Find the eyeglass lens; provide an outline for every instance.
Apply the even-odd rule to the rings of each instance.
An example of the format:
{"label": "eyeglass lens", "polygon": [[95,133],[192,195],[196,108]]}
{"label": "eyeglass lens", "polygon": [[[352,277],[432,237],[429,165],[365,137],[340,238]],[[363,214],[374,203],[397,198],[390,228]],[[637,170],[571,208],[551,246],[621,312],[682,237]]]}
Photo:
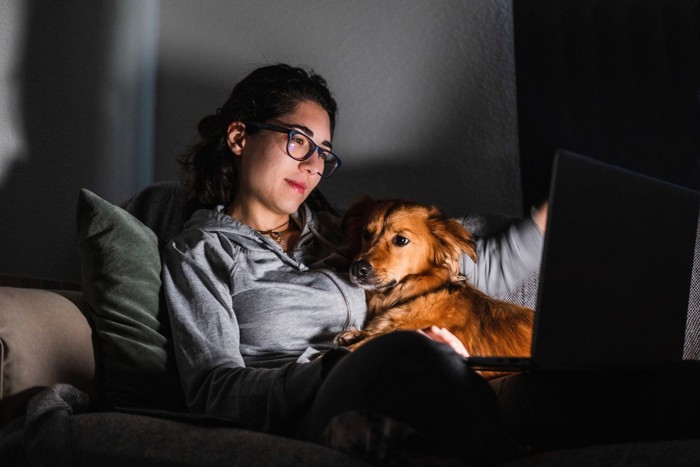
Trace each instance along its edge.
{"label": "eyeglass lens", "polygon": [[[317,149],[312,141],[304,135],[296,132],[290,133],[287,148],[289,155],[296,160],[304,160],[310,158]],[[321,149],[321,155],[324,162],[324,167],[321,176],[328,177],[333,174],[337,166],[336,157],[332,154]]]}

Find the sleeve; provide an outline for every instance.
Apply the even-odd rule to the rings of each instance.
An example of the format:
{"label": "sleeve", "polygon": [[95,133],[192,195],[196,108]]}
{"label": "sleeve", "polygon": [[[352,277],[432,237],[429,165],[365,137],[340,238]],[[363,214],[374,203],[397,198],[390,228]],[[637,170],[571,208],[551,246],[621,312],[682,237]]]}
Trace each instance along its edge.
{"label": "sleeve", "polygon": [[178,237],[166,247],[163,256],[163,285],[171,323],[176,362],[188,407],[191,412],[231,421],[244,428],[273,433],[284,433],[302,410],[310,405],[322,380],[322,365],[320,359],[307,363],[290,363],[278,368],[246,368],[239,346],[239,328],[230,293],[230,279],[234,264],[233,256],[224,250],[219,240],[200,231],[199,238]]}
{"label": "sleeve", "polygon": [[477,247],[477,263],[466,255],[461,258],[462,272],[477,288],[492,296],[502,294],[512,290],[537,271],[539,267],[543,248],[543,234],[531,218],[527,218],[519,223],[512,224],[499,234],[494,236],[476,239]]}

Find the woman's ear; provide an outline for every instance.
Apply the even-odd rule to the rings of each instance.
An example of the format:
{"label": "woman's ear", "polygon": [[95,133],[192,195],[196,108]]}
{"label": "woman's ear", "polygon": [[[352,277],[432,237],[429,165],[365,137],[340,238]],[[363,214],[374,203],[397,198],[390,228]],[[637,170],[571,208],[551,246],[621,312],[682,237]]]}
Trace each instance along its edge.
{"label": "woman's ear", "polygon": [[227,128],[227,143],[233,154],[237,156],[240,156],[245,145],[246,135],[245,128],[245,124],[239,121],[234,121],[229,124]]}

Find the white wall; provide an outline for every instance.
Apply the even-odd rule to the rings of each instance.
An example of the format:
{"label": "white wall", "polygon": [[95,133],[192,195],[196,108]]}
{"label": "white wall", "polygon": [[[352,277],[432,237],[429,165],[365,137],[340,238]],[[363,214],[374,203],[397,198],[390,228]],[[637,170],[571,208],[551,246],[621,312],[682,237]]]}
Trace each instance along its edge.
{"label": "white wall", "polygon": [[152,181],[177,178],[176,158],[193,140],[197,121],[222,103],[237,80],[256,66],[280,61],[309,66],[328,79],[341,108],[334,146],[346,162],[338,175],[324,183],[324,191],[342,208],[363,192],[379,197],[397,196],[438,204],[453,214],[487,210],[520,214],[520,197],[511,0],[164,0],[76,0],[69,2],[0,0],[0,213],[0,272],[70,280],[79,279],[75,244],[75,205],[80,187],[86,187],[116,203]]}
{"label": "white wall", "polygon": [[510,0],[290,0],[286,1],[252,0],[170,0],[161,3],[156,178],[176,178],[177,168],[173,161],[193,140],[197,121],[223,103],[235,83],[254,67],[276,61],[308,66],[326,78],[339,103],[340,119],[333,145],[345,163],[337,175],[322,182],[323,191],[343,208],[362,192],[378,197],[402,197],[437,204],[454,215],[479,210],[494,210],[518,215],[521,208],[512,33],[512,8]]}

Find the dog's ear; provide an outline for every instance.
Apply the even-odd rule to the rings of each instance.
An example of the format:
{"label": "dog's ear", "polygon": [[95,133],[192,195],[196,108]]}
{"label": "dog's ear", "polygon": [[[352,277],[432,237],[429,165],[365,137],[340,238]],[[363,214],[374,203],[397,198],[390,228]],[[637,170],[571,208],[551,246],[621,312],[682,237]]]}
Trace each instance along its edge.
{"label": "dog's ear", "polygon": [[436,264],[446,265],[456,273],[459,269],[459,253],[464,252],[475,262],[477,261],[476,244],[471,234],[459,221],[447,217],[436,208],[432,208],[429,215],[428,222],[431,230],[438,241],[434,249],[434,258]]}
{"label": "dog's ear", "polygon": [[351,205],[346,212],[342,219],[341,228],[347,239],[347,251],[350,256],[354,258],[360,252],[362,243],[362,232],[367,223],[369,215],[376,205],[376,201],[368,196],[364,196]]}

